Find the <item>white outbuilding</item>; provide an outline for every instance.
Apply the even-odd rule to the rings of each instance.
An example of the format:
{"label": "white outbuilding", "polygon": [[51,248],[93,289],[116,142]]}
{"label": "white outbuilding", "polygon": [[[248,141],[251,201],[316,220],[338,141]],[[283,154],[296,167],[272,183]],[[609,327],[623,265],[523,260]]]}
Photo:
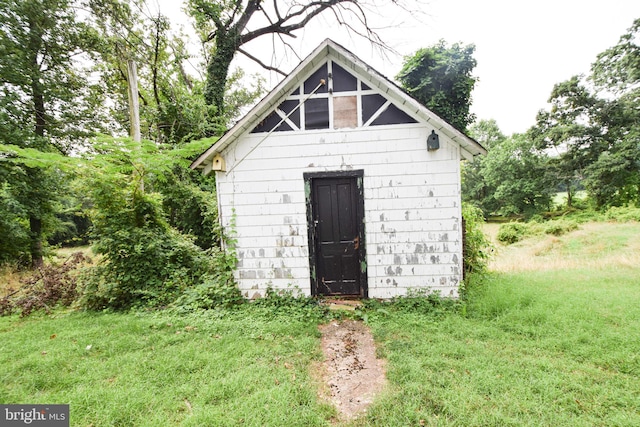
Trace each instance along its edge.
{"label": "white outbuilding", "polygon": [[256,106],[191,165],[207,174],[215,172],[220,219],[225,230],[235,236],[238,260],[236,279],[244,296],[250,298],[262,296],[267,288],[301,291],[304,295],[385,298],[405,295],[409,289],[427,289],[456,298],[463,272],[460,162],[486,152],[483,147],[436,115],[346,49],[330,40],[325,40]]}

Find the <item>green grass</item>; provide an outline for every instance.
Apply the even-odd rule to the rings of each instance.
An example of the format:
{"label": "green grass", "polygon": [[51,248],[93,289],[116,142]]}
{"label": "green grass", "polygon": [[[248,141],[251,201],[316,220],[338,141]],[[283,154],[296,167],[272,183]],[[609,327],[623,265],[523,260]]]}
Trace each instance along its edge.
{"label": "green grass", "polygon": [[[500,272],[491,272],[483,286],[473,288],[464,310],[432,313],[402,312],[375,307],[366,316],[378,343],[380,355],[386,357],[389,385],[365,415],[345,426],[640,426],[640,257],[640,223],[580,225],[580,229],[561,236],[536,236],[499,250]],[[178,425],[333,426],[336,412],[317,397],[317,372],[321,354],[317,323],[291,311],[276,316],[271,309],[254,306],[231,312],[210,312],[180,316],[167,313],[90,314],[58,311],[54,316],[0,318],[0,403],[70,403],[71,425],[116,426]]]}
{"label": "green grass", "polygon": [[640,304],[640,287],[639,272],[602,270],[506,274],[490,277],[483,292],[467,307],[467,315],[449,314],[437,319],[424,315],[412,315],[377,317],[371,322],[375,335],[382,345],[381,353],[390,361],[388,375],[393,387],[372,409],[369,417],[357,425],[420,425],[420,419],[427,425],[551,425],[555,426],[640,425]]}
{"label": "green grass", "polygon": [[[524,266],[527,270],[538,262],[541,267],[555,257],[571,259],[562,269],[533,268],[529,271],[517,271],[517,264],[507,272],[490,274],[483,287],[474,288],[465,311],[435,317],[426,314],[371,316],[371,324],[384,356],[388,358],[388,374],[392,387],[372,408],[368,417],[356,425],[533,426],[637,426],[640,422],[640,262],[630,263],[625,251],[635,250],[640,224],[604,224],[571,233],[561,238],[546,235],[545,240],[554,242],[541,257]],[[540,239],[530,239],[513,248],[535,258],[534,252],[540,247]],[[588,262],[604,258],[608,263]],[[577,261],[582,258],[587,261],[586,266]]]}
{"label": "green grass", "polygon": [[163,314],[60,314],[54,317],[0,318],[0,358],[1,374],[0,403],[69,403],[71,410],[71,425],[117,426],[292,425],[326,425],[335,410],[317,401],[316,385],[310,376],[309,365],[320,359],[319,334],[315,325],[283,317],[270,319],[264,316],[239,312],[220,317],[214,313],[186,317]]}

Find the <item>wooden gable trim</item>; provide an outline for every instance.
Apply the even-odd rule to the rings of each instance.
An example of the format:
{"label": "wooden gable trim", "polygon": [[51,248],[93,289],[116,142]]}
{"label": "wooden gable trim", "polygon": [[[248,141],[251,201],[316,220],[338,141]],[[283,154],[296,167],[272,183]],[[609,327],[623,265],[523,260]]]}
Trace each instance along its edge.
{"label": "wooden gable trim", "polygon": [[368,86],[377,90],[399,108],[411,116],[418,118],[424,123],[428,123],[438,132],[442,132],[461,147],[461,155],[468,160],[478,154],[486,154],[486,150],[479,143],[455,128],[410,96],[399,87],[346,49],[329,39],[327,39],[306,58],[282,81],[214,144],[196,159],[191,165],[191,169],[205,169],[205,173],[211,171],[211,162],[215,154],[220,152],[233,143],[241,136],[252,131],[258,122],[275,109],[289,96],[296,86],[300,86],[309,76],[315,70],[329,59],[337,61],[342,68],[353,73],[360,79],[366,82]]}

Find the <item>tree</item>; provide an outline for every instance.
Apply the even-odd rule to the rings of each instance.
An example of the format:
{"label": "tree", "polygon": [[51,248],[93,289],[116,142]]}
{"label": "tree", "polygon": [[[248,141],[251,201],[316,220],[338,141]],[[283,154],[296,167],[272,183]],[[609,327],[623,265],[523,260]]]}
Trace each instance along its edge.
{"label": "tree", "polygon": [[536,143],[539,149],[546,150],[551,153],[549,164],[550,170],[555,179],[557,188],[567,192],[567,206],[571,208],[575,191],[583,182],[587,166],[594,162],[607,145],[602,133],[601,111],[605,107],[606,101],[598,99],[585,85],[579,76],[575,76],[568,80],[555,85],[549,99],[551,106],[550,111],[542,111],[538,113],[536,125],[529,130],[529,135]]}
{"label": "tree", "polygon": [[468,125],[475,121],[475,116],[470,112],[471,94],[477,79],[471,75],[477,61],[472,57],[476,46],[472,44],[466,46],[456,43],[449,47],[444,40],[440,40],[436,45],[418,50],[413,56],[406,57],[402,69],[396,77],[404,89],[427,107],[461,131],[465,131]]}
{"label": "tree", "polygon": [[[82,55],[91,52],[96,40],[95,32],[78,20],[71,0],[5,0],[0,9],[0,136],[0,143],[35,148],[44,151],[56,150],[62,153],[69,153],[87,140],[96,129],[94,123],[103,101],[93,90],[78,62]],[[28,230],[30,245],[29,250],[32,266],[41,266],[43,258],[43,242],[46,232],[50,231],[55,210],[58,177],[37,168],[19,166],[4,162],[0,166],[5,171],[0,174],[5,194],[13,200],[13,214],[19,214]]]}
{"label": "tree", "polygon": [[[237,53],[241,53],[268,69],[284,75],[282,71],[266,64],[255,55],[250,54],[244,47],[247,43],[264,36],[272,36],[275,44],[277,38],[285,47],[289,46],[283,36],[295,37],[295,32],[303,28],[312,20],[326,11],[332,11],[337,22],[378,45],[384,45],[377,35],[369,26],[362,0],[334,0],[292,1],[236,0],[219,1],[205,0],[188,0],[188,12],[196,19],[196,26],[203,38],[203,42],[213,44],[207,63],[207,80],[204,93],[207,104],[215,106],[219,115],[224,116],[226,107],[224,96],[230,69],[230,65]],[[348,17],[355,17],[354,21],[362,25],[360,30],[350,23]],[[402,1],[394,1],[394,5],[400,5]]]}
{"label": "tree", "polygon": [[549,150],[552,154],[549,165],[558,184],[569,193],[567,205],[571,208],[574,189],[583,184],[597,209],[609,206],[640,202],[640,149],[638,137],[640,133],[640,47],[638,43],[640,36],[640,19],[637,19],[627,33],[622,36],[618,44],[600,54],[591,69],[591,75],[586,79],[576,76],[567,81],[555,85],[550,98],[551,110],[539,112],[536,125],[529,131],[529,135],[536,140],[539,148]]}
{"label": "tree", "polygon": [[551,202],[551,197],[555,190],[547,172],[546,157],[526,135],[514,134],[499,144],[491,148],[483,163],[483,172],[489,186],[496,189],[493,196],[499,204],[498,213],[504,215],[523,215],[529,217],[543,209],[549,209]]}
{"label": "tree", "polygon": [[607,107],[602,113],[602,128],[608,142],[607,150],[600,153],[597,159],[588,167],[585,185],[598,206],[617,205],[632,203],[640,204],[640,18],[637,18],[625,34],[623,34],[616,45],[598,55],[596,62],[592,66],[591,80],[596,84],[596,90],[612,92],[617,96],[607,102]]}
{"label": "tree", "polygon": [[592,79],[598,87],[612,90],[618,93],[627,93],[638,88],[640,81],[640,18],[638,18],[623,36],[622,35],[617,44],[611,48],[599,54],[596,61],[592,66]]}
{"label": "tree", "polygon": [[[484,163],[487,156],[477,156],[471,161],[467,161],[463,162],[461,172],[462,182],[461,191],[463,201],[471,203],[480,208],[485,216],[487,216],[497,211],[500,207],[500,203],[494,196],[495,188],[489,184],[486,178],[485,168]],[[482,120],[472,125],[469,129],[469,134],[487,149],[489,153],[495,148],[505,141],[507,137],[502,133],[496,121],[492,119],[490,120]]]}

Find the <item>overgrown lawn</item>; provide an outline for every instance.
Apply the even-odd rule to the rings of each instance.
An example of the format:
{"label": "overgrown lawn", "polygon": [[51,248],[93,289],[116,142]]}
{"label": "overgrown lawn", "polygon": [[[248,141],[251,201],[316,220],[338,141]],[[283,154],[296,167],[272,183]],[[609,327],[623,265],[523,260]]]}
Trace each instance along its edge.
{"label": "overgrown lawn", "polygon": [[[374,406],[367,418],[359,421],[356,425],[540,426],[633,426],[640,425],[640,273],[640,264],[628,262],[638,257],[634,250],[640,226],[635,223],[590,225],[560,238],[551,236],[524,241],[512,250],[520,252],[506,272],[492,273],[482,288],[472,289],[470,300],[463,313],[448,313],[443,315],[382,313],[370,316],[370,322],[384,357],[388,358],[390,389]],[[544,268],[555,259],[565,259],[563,268]],[[543,254],[535,255],[542,241],[553,242]],[[515,265],[527,257],[527,262]]]}
{"label": "overgrown lawn", "polygon": [[55,317],[0,318],[0,382],[0,403],[68,403],[71,410],[71,425],[77,426],[247,425],[251,426],[278,425],[324,425],[335,411],[317,400],[316,385],[310,377],[309,364],[320,359],[319,334],[315,323],[252,313],[234,312],[219,316],[214,311],[200,315],[174,316],[167,314],[59,314]]}

